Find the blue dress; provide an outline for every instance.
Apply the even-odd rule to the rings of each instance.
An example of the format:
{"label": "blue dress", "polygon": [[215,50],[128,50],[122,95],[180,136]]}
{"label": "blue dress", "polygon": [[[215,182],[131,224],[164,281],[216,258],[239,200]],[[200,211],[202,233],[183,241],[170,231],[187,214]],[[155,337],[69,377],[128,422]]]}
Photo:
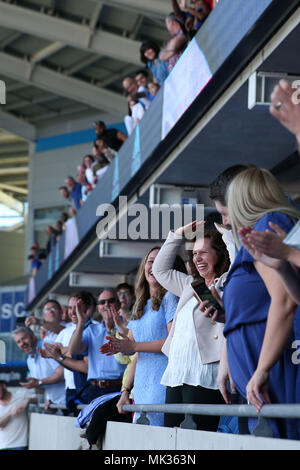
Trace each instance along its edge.
{"label": "blue dress", "polygon": [[[267,317],[271,299],[263,281],[253,265],[254,259],[243,246],[238,253],[234,263],[229,271],[225,285],[223,300],[226,313],[226,319],[224,334],[227,339],[227,348],[229,368],[234,382],[240,394],[246,398],[246,386],[256,369],[265,333]],[[292,353],[291,344],[295,338],[292,334],[281,357],[271,369],[269,377],[269,395],[272,403],[295,403],[296,379],[297,366],[291,360]],[[268,420],[275,437],[298,439],[297,424],[296,420],[284,420]],[[264,216],[255,224],[254,229],[260,231],[264,231],[269,227],[268,222],[271,221],[277,224],[287,232],[292,228],[293,222],[286,214],[274,212]],[[257,424],[257,419],[249,419],[249,428],[251,433]]]}
{"label": "blue dress", "polygon": [[[161,379],[167,365],[168,359],[163,353],[147,353],[139,352],[134,381],[134,402],[137,404],[164,404],[165,400],[166,388],[160,384]],[[144,310],[144,314],[140,319],[130,321],[127,326],[132,332],[135,341],[140,342],[152,341],[166,338],[168,335],[167,324],[173,320],[179,298],[168,291],[164,296],[158,311],[151,310],[151,299],[148,300]],[[161,413],[151,413],[147,415],[151,426],[164,426],[164,415]],[[135,422],[139,417],[139,413],[135,413]]]}
{"label": "blue dress", "polygon": [[151,71],[154,79],[161,85],[162,85],[169,74],[168,65],[168,61],[164,62],[160,60],[160,52],[157,59],[157,63],[155,65],[154,60],[152,60],[147,62],[147,66]]}

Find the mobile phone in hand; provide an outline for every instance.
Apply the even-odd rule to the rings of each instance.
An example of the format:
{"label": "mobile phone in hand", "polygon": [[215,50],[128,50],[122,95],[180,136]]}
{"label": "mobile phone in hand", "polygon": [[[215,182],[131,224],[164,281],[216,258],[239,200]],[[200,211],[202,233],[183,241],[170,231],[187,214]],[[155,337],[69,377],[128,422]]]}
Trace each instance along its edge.
{"label": "mobile phone in hand", "polygon": [[203,281],[195,281],[191,283],[191,286],[193,290],[195,295],[199,302],[208,300],[207,309],[211,306],[216,310],[218,311],[218,316],[217,321],[225,322],[224,321],[225,316],[225,312],[224,310],[213,295],[210,290]]}

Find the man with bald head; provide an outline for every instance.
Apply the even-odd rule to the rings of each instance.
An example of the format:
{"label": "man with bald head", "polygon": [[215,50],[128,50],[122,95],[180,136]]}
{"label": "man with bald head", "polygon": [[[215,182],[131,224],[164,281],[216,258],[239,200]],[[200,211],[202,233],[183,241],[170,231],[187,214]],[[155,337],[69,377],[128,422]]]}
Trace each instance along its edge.
{"label": "man with bald head", "polygon": [[139,87],[136,80],[135,79],[130,77],[126,77],[123,81],[122,86],[123,84],[123,88],[127,91],[129,95],[138,97],[138,100],[142,105],[144,109],[148,109],[151,103],[151,102],[148,97],[149,93],[148,89],[142,86]]}

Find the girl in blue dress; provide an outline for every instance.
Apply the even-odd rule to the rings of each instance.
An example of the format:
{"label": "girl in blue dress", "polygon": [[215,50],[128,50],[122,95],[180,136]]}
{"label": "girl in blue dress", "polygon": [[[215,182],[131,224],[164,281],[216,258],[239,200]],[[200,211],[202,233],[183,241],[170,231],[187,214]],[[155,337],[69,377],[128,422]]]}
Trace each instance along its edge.
{"label": "girl in blue dress", "polygon": [[[126,325],[129,330],[127,337],[123,335],[122,341],[114,337],[110,337],[105,349],[101,348],[102,352],[109,352],[114,354],[118,352],[131,355],[137,353],[137,360],[132,363],[136,367],[134,375],[134,403],[139,404],[165,404],[166,387],[160,384],[161,379],[167,365],[168,358],[160,351],[169,333],[179,298],[165,290],[156,280],[152,271],[152,266],[160,248],[155,246],[143,259],[138,272],[135,292],[136,300],[133,310],[133,319]],[[150,421],[150,425],[163,426],[165,416],[161,413],[151,413],[146,415]],[[128,394],[132,386],[128,381],[122,391],[122,403],[130,403],[124,399],[123,394]],[[184,264],[181,259],[181,267],[176,268],[185,272]],[[139,413],[135,413],[134,423],[139,417]]]}
{"label": "girl in blue dress", "polygon": [[[293,321],[297,305],[287,292],[277,271],[255,259],[240,243],[237,232],[244,227],[250,227],[260,232],[270,228],[269,222],[273,222],[288,233],[300,215],[296,209],[290,204],[276,178],[267,169],[249,168],[236,176],[230,185],[228,192],[228,209],[237,244],[240,249],[230,270],[226,281],[223,299],[226,313],[226,321],[224,331],[227,341],[228,362],[232,378],[239,392],[259,410],[259,401],[269,403],[295,403],[296,365],[292,363]],[[275,437],[298,439],[296,420],[268,420]],[[258,402],[252,388],[253,380],[262,383],[261,395]],[[248,424],[251,432],[256,425],[258,420],[250,419]]]}

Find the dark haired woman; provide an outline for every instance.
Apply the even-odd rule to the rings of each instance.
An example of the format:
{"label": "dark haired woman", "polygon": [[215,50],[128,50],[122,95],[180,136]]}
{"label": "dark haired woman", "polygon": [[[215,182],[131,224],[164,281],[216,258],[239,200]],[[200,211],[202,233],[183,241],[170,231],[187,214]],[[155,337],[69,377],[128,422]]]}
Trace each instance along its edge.
{"label": "dark haired woman", "polygon": [[150,69],[153,77],[156,82],[162,85],[164,81],[167,77],[169,73],[168,68],[168,63],[160,60],[160,49],[158,45],[154,42],[149,40],[150,41],[143,42],[140,48],[141,61]]}
{"label": "dark haired woman", "polygon": [[[128,336],[121,340],[114,337],[109,338],[109,342],[100,348],[101,353],[112,353],[121,352],[125,354],[138,353],[134,378],[134,399],[136,404],[165,404],[166,388],[160,384],[161,378],[167,365],[167,357],[160,351],[168,335],[177,306],[178,298],[164,289],[157,281],[152,271],[152,265],[161,248],[155,247],[143,258],[138,272],[135,292],[136,300],[133,310],[133,318],[127,325],[129,331]],[[150,413],[149,418],[151,425],[163,425],[164,418],[162,413]],[[128,390],[123,389],[121,401],[125,399],[124,394],[128,394]],[[181,259],[182,265],[181,269],[185,271],[184,263]],[[134,421],[140,416],[136,413]],[[130,388],[127,383],[126,388]]]}
{"label": "dark haired woman", "polygon": [[[154,275],[161,284],[170,292],[180,297],[177,309],[169,336],[163,347],[163,352],[168,355],[168,365],[162,378],[161,384],[167,386],[166,403],[203,404],[223,404],[224,402],[218,388],[217,379],[219,363],[223,341],[223,324],[214,322],[200,311],[198,301],[195,297],[191,284],[194,280],[194,276],[181,273],[173,269],[174,258],[184,243],[187,230],[191,228],[191,223],[187,226],[177,229],[175,233],[171,232],[156,258],[153,268]],[[216,231],[206,231],[202,237],[196,239],[193,245],[193,263],[196,270],[208,288],[215,287],[217,290],[221,283],[222,275],[229,269],[229,258],[227,250],[220,233]],[[199,430],[217,431],[219,420],[219,416],[203,416],[195,415],[193,418]],[[165,414],[165,427],[178,427],[183,420],[185,416],[174,414]]]}

